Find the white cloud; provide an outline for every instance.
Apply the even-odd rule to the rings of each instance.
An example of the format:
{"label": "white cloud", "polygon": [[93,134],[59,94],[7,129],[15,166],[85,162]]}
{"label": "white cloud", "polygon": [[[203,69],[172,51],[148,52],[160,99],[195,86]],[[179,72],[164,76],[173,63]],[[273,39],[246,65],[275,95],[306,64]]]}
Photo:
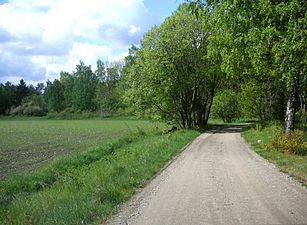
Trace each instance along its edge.
{"label": "white cloud", "polygon": [[141,30],[142,29],[138,26],[132,25],[130,25],[130,27],[129,31],[130,35],[133,35]]}
{"label": "white cloud", "polygon": [[0,5],[0,52],[1,56],[0,61],[0,82],[9,77],[13,80],[22,77],[26,80],[43,80],[52,78],[62,70],[70,71],[74,70],[76,64],[81,60],[88,64],[95,65],[97,59],[110,60],[122,58],[127,55],[127,50],[131,44],[138,44],[142,34],[159,21],[145,7],[142,0],[95,0],[87,1],[65,0],[46,0],[42,1],[32,0],[10,0],[7,4]]}

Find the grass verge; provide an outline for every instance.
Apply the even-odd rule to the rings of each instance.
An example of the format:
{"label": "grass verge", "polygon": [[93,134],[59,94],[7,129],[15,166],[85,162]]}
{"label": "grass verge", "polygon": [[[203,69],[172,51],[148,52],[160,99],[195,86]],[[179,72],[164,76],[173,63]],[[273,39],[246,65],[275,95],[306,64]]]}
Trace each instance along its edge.
{"label": "grass verge", "polygon": [[307,155],[303,156],[284,153],[274,150],[270,150],[267,146],[271,141],[274,137],[278,128],[276,126],[278,125],[271,125],[264,128],[256,127],[250,127],[246,129],[241,133],[247,142],[252,146],[256,153],[257,153],[264,158],[277,165],[281,171],[286,173],[293,177],[299,181],[304,185],[307,186]]}
{"label": "grass verge", "polygon": [[[1,197],[0,218],[1,224],[99,224],[111,213],[116,205],[128,199],[133,194],[135,189],[141,186],[148,180],[169,160],[184,146],[196,137],[199,133],[195,131],[187,130],[164,135],[147,135],[141,134],[142,138],[136,138],[126,142],[124,141],[109,147],[102,146],[76,156],[66,157],[61,162],[36,173],[36,175],[26,175],[16,178],[12,178],[1,183]],[[57,175],[46,186],[44,181],[45,177],[49,177],[49,173]],[[31,186],[24,189],[26,183]],[[33,187],[33,182],[38,185]],[[21,179],[24,182],[18,183]],[[65,169],[61,168],[63,165]]]}

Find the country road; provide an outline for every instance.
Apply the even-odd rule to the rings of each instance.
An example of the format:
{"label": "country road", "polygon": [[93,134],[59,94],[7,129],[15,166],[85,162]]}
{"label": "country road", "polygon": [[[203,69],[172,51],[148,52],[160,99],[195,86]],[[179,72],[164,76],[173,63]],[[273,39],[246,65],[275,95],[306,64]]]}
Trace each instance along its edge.
{"label": "country road", "polygon": [[197,225],[214,224],[237,225],[242,224],[246,225],[259,224],[307,224],[307,189],[286,175],[280,172],[276,167],[253,152],[240,136],[240,127],[229,127],[222,130],[201,135],[190,144],[180,155],[143,189],[138,192],[129,202],[121,206],[118,214],[109,219],[108,224],[155,225]]}

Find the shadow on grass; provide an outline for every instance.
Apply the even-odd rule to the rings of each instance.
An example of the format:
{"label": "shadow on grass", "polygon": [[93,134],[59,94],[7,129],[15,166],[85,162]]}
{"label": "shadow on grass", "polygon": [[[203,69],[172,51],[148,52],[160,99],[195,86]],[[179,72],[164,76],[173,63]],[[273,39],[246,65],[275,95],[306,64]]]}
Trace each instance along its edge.
{"label": "shadow on grass", "polygon": [[205,129],[205,132],[210,133],[238,133],[242,132],[242,131],[250,128],[251,124],[218,124],[220,125],[212,124],[208,124]]}

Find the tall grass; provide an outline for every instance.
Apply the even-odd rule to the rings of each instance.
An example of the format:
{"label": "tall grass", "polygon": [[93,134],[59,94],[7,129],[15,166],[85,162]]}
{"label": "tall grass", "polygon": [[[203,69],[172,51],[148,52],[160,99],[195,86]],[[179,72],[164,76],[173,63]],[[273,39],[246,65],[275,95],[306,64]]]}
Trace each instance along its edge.
{"label": "tall grass", "polygon": [[[265,126],[259,126],[251,127],[242,132],[242,136],[250,143],[253,148],[258,154],[267,159],[278,166],[280,170],[292,176],[307,186],[307,155],[295,155],[283,150],[272,148],[272,143],[274,144],[277,138],[276,134],[279,134],[282,128],[280,124],[268,124]],[[305,133],[305,139],[307,136],[306,131]],[[281,142],[283,137],[282,136],[280,140]],[[301,143],[295,143],[298,144],[303,144]]]}
{"label": "tall grass", "polygon": [[[188,130],[186,131],[179,131],[166,135],[148,135],[133,139],[128,142],[124,141],[119,144],[113,144],[113,147],[98,147],[87,154],[78,157],[78,163],[71,163],[77,159],[72,158],[68,158],[58,165],[69,165],[59,174],[55,171],[61,167],[55,166],[48,170],[58,175],[56,179],[48,185],[43,185],[39,188],[30,189],[31,191],[23,192],[22,185],[13,183],[17,180],[11,179],[1,184],[1,193],[12,193],[6,201],[4,194],[2,198],[6,204],[1,204],[0,222],[4,224],[99,224],[111,213],[116,205],[128,199],[133,193],[136,188],[141,186],[149,179],[171,158],[185,145],[199,134],[195,131]],[[37,179],[36,183],[43,179],[45,172],[41,172],[41,177]],[[31,177],[24,176],[23,179],[31,183]],[[13,189],[18,190],[14,192],[10,191]]]}

